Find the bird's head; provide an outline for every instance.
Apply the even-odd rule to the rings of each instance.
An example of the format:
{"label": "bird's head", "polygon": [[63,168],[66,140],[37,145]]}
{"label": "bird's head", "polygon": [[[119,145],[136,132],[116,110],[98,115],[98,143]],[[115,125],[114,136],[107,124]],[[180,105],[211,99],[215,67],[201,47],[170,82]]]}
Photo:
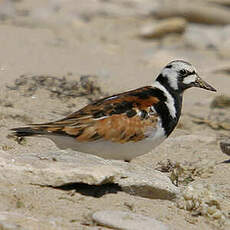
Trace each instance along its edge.
{"label": "bird's head", "polygon": [[199,76],[195,68],[189,63],[182,60],[176,60],[167,64],[163,69],[160,75],[158,76],[157,81],[158,81],[167,88],[180,92],[182,92],[187,89],[193,87],[197,87],[212,91],[216,91],[216,89],[214,88],[206,82],[200,77]]}

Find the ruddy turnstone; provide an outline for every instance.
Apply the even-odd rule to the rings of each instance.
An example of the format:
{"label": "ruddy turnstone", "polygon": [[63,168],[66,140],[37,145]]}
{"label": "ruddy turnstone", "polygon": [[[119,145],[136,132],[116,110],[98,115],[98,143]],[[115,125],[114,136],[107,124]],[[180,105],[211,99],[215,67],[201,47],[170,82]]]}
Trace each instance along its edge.
{"label": "ruddy turnstone", "polygon": [[197,87],[212,91],[216,91],[213,87],[199,77],[195,69],[190,63],[180,60],[175,60],[165,66],[152,85],[143,87],[101,99],[88,105],[60,120],[41,124],[33,124],[27,127],[14,128],[13,130],[16,136],[43,136],[51,139],[59,148],[69,148],[86,153],[93,154],[104,158],[113,159],[117,159],[129,161],[136,157],[147,153],[157,146],[170,135],[176,126],[180,117],[182,104],[183,92],[187,89],[193,87]]}

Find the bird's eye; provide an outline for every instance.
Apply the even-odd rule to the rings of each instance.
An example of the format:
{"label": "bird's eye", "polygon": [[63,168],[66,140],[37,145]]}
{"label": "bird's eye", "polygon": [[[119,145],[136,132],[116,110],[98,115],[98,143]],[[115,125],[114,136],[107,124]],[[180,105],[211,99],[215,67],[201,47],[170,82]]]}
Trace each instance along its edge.
{"label": "bird's eye", "polygon": [[182,76],[186,76],[188,73],[188,71],[184,69],[183,69],[179,71],[180,75]]}

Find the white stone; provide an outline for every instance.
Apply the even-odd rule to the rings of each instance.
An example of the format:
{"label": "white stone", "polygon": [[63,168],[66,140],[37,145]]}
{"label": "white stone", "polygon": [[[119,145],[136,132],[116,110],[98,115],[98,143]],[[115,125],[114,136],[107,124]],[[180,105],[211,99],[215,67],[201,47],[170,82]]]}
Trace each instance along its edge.
{"label": "white stone", "polygon": [[152,218],[148,217],[142,215],[129,212],[119,211],[114,211],[107,210],[103,211],[99,211],[94,213],[92,217],[94,221],[104,226],[125,230],[169,230],[170,228],[165,224]]}
{"label": "white stone", "polygon": [[107,160],[91,155],[65,150],[67,151],[62,151],[43,154],[35,153],[31,153],[19,154],[15,157],[3,151],[0,152],[0,181],[9,181],[13,184],[32,184],[56,187],[74,183],[83,183],[91,185],[99,185],[107,183],[115,183],[119,185],[123,191],[134,195],[151,198],[170,199],[174,198],[179,193],[179,189],[171,183],[170,179],[166,175],[151,168],[145,168],[135,164],[118,161]]}

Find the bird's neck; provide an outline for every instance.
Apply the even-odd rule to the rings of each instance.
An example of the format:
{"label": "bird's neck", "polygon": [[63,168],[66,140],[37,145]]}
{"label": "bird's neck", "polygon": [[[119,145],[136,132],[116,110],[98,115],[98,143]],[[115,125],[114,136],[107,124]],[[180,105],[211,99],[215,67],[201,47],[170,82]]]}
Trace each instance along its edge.
{"label": "bird's neck", "polygon": [[169,135],[173,130],[177,124],[179,120],[181,114],[182,100],[183,93],[182,92],[180,93],[176,91],[171,88],[166,83],[166,85],[157,80],[153,83],[153,85],[152,86],[160,91],[161,91],[162,95],[164,95],[165,99],[162,103],[161,105],[160,105],[156,108],[161,116],[162,122],[162,124],[166,131],[166,134]]}

